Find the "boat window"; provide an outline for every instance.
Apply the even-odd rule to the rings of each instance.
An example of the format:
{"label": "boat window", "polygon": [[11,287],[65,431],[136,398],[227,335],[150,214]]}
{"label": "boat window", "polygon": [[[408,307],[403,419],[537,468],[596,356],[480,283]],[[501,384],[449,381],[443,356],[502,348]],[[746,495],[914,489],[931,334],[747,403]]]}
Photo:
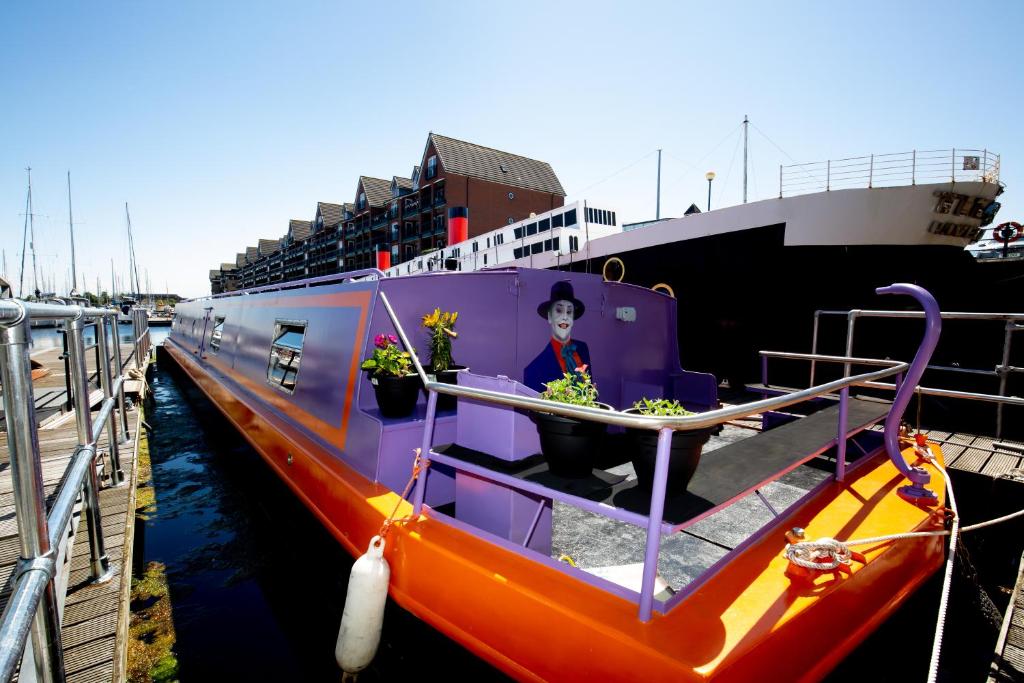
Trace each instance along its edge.
{"label": "boat window", "polygon": [[270,353],[267,375],[270,384],[288,393],[294,392],[300,365],[306,325],[306,321],[298,321],[276,320]]}
{"label": "boat window", "polygon": [[616,212],[612,211],[614,212],[611,212],[611,225],[616,225]]}
{"label": "boat window", "polygon": [[222,332],[225,320],[225,316],[215,316],[214,325],[211,335],[210,344],[211,349],[214,353],[218,352],[221,344]]}
{"label": "boat window", "polygon": [[526,232],[527,236],[536,234],[537,230],[537,223],[531,223],[526,226]]}
{"label": "boat window", "polygon": [[543,249],[543,242],[539,241],[534,243],[530,247],[530,254],[536,254],[541,253]]}
{"label": "boat window", "polygon": [[522,257],[523,253],[523,248],[518,247],[514,247],[514,258],[518,259]]}
{"label": "boat window", "polygon": [[518,227],[514,229],[515,240],[516,239],[521,239],[523,235],[523,229],[522,227]]}
{"label": "boat window", "polygon": [[194,337],[195,334],[196,328],[196,320],[193,320],[191,333]]}
{"label": "boat window", "polygon": [[538,225],[538,230],[542,232],[550,229],[550,223],[549,219],[542,219]]}
{"label": "boat window", "polygon": [[553,238],[552,243],[553,250],[558,250],[559,248],[559,236],[558,238],[557,236]]}
{"label": "boat window", "polygon": [[563,227],[563,220],[564,214],[556,214],[551,216],[552,227]]}
{"label": "boat window", "polygon": [[565,225],[567,227],[577,224],[576,209],[572,209],[564,213]]}

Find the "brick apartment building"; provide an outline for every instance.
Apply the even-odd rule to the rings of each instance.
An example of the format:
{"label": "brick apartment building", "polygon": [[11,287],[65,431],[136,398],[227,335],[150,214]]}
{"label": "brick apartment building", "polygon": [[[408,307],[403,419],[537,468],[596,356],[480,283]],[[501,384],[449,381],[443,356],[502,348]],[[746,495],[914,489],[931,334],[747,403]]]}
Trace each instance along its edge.
{"label": "brick apartment building", "polygon": [[432,133],[409,177],[393,176],[389,179],[361,175],[357,182],[353,202],[340,204],[318,202],[313,221],[291,219],[286,235],[277,240],[258,240],[258,245],[236,255],[234,264],[222,263],[220,269],[210,271],[211,288],[214,293],[376,266],[378,249],[390,252],[391,264],[402,262],[447,245],[448,208],[468,207],[470,237],[564,205],[565,191],[548,163]]}

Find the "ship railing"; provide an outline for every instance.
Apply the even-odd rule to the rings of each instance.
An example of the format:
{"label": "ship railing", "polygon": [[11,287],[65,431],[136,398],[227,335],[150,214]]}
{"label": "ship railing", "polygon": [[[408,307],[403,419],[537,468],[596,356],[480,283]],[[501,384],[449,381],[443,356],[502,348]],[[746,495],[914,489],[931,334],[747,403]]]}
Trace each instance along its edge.
{"label": "ship railing", "polygon": [[[937,305],[927,292],[911,285],[894,285],[878,293],[906,293],[918,297],[918,291],[928,297],[930,303],[923,301],[928,317],[925,338],[913,363],[882,361],[885,367],[769,398],[687,416],[645,416],[617,411],[568,405],[535,398],[433,381],[427,375],[385,293],[381,292],[379,297],[405,349],[410,352],[412,361],[428,393],[427,409],[421,453],[446,465],[543,498],[564,502],[605,517],[646,528],[645,555],[638,605],[638,618],[644,622],[651,620],[654,604],[654,590],[662,535],[680,530],[687,524],[663,526],[672,433],[716,426],[733,420],[783,408],[839,391],[840,399],[835,444],[837,448],[836,479],[842,481],[845,471],[845,448],[849,432],[847,424],[849,389],[895,375],[900,388],[885,423],[885,443],[889,458],[898,471],[915,484],[927,484],[928,474],[907,466],[898,447],[898,428],[913,386],[919,378],[938,339]],[[511,407],[622,427],[658,431],[657,450],[649,512],[647,516],[607,505],[479,467],[432,451],[438,393]],[[421,513],[425,496],[426,476],[417,481],[412,500],[414,517]],[[674,606],[681,597],[678,593],[669,603]]]}
{"label": "ship railing", "polygon": [[1000,155],[986,149],[953,148],[934,150],[914,150],[907,152],[879,154],[779,166],[779,198],[831,190],[915,185],[920,183],[965,182],[998,183],[1000,171]]}
{"label": "ship railing", "polygon": [[[1004,410],[1007,405],[1024,406],[1024,398],[1007,395],[1010,375],[1024,373],[1024,368],[1011,365],[1012,340],[1015,334],[1024,330],[1024,313],[946,312],[941,312],[941,319],[951,321],[1003,323],[1001,362],[991,369],[962,367],[958,365],[944,365],[930,364],[925,368],[932,371],[992,378],[998,379],[997,393],[971,392],[924,386],[917,386],[914,391],[918,396],[925,395],[938,397],[989,402],[995,404],[996,417],[995,432],[996,438],[1002,438],[1005,426]],[[907,319],[921,319],[925,314],[920,311],[853,309],[849,310],[816,310],[814,315],[811,350],[811,355],[819,352],[821,321],[823,317],[842,318],[846,320],[845,355],[853,356],[857,321],[864,318]],[[809,357],[810,363],[809,385],[813,385],[816,381],[817,361]],[[767,359],[762,356],[762,382],[767,385]],[[894,385],[875,383],[869,387],[891,390],[898,388]],[[849,375],[850,367],[848,363],[844,368],[844,374]],[[789,354],[794,357],[800,354]]]}
{"label": "ship railing", "polygon": [[[20,551],[9,599],[0,619],[0,683],[7,683],[24,662],[31,662],[36,681],[64,681],[65,675],[60,626],[67,577],[59,569],[65,564],[69,529],[78,497],[82,496],[88,534],[91,582],[102,583],[112,578],[104,540],[98,494],[101,484],[97,470],[100,455],[99,440],[105,429],[108,443],[110,487],[123,484],[119,447],[129,440],[124,388],[127,377],[121,357],[117,310],[53,305],[6,300],[0,301],[0,376],[8,435],[8,446]],[[65,325],[78,444],[72,454],[52,504],[47,513],[34,400],[30,353],[32,320],[58,320]],[[100,351],[98,372],[103,395],[97,415],[92,419],[84,331],[88,320],[96,321],[96,342]],[[143,308],[133,310],[134,354],[148,352],[148,326]],[[24,657],[30,637],[32,657]]]}
{"label": "ship railing", "polygon": [[189,301],[198,301],[248,295],[265,292],[290,290],[343,282],[354,279],[375,277],[379,278],[384,277],[384,273],[379,269],[370,267],[352,270],[334,274],[314,277],[300,280],[290,281],[220,293],[209,297],[201,297]]}

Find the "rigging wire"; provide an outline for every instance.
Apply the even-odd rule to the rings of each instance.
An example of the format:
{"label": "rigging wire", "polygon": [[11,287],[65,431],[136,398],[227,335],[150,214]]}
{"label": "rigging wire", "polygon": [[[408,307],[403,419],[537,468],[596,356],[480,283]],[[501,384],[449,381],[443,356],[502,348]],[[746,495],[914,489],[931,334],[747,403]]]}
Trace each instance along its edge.
{"label": "rigging wire", "polygon": [[719,193],[716,197],[718,205],[723,203],[722,197],[728,186],[728,182],[731,176],[731,171],[733,167],[738,149],[740,140],[740,137],[737,137],[736,143],[731,157],[726,176],[724,181],[720,186]]}
{"label": "rigging wire", "polygon": [[[708,158],[740,129],[743,124],[741,122],[732,129],[709,151],[694,163],[687,162],[671,153],[667,151],[664,153],[688,167],[692,171],[699,171],[699,165]],[[671,185],[682,179],[687,173],[683,173],[676,176],[666,184]]]}
{"label": "rigging wire", "polygon": [[[757,125],[752,122],[750,123],[758,133],[777,149],[795,165],[799,164],[791,155],[760,129]],[[802,173],[810,179],[816,181],[818,180],[805,169],[799,166],[795,166],[797,170]]]}
{"label": "rigging wire", "polygon": [[657,152],[656,149],[649,152],[632,162],[608,175],[594,183],[576,192],[578,196],[599,185],[627,170],[637,165]]}

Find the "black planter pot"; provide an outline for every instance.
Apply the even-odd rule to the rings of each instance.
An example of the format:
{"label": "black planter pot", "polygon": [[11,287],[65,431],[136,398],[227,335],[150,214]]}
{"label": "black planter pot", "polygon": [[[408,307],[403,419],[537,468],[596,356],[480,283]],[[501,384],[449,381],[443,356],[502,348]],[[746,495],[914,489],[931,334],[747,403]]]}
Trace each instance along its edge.
{"label": "black planter pot", "polygon": [[408,417],[414,410],[422,383],[418,375],[408,375],[403,377],[383,376],[371,376],[377,402],[381,415],[394,418]]}
{"label": "black planter pot", "polygon": [[[550,472],[559,476],[570,478],[581,478],[589,476],[593,469],[595,460],[600,451],[606,431],[606,425],[602,423],[583,421],[542,412],[531,412],[530,417],[537,427],[542,452],[548,463]],[[601,408],[610,409],[607,405],[601,404]]]}
{"label": "black planter pot", "polygon": [[[459,373],[468,369],[466,366],[454,365],[447,370],[436,373],[436,378],[438,382],[449,384],[458,385],[458,380],[457,378]],[[444,394],[438,394],[436,410],[456,410],[457,404],[457,397]]]}
{"label": "black planter pot", "polygon": [[[711,436],[712,428],[674,432],[672,437],[669,466],[666,488],[666,497],[684,493],[698,466],[703,446]],[[632,463],[638,479],[639,486],[643,491],[650,492],[653,486],[657,449],[658,433],[652,430],[626,428],[626,432],[632,455]]]}

